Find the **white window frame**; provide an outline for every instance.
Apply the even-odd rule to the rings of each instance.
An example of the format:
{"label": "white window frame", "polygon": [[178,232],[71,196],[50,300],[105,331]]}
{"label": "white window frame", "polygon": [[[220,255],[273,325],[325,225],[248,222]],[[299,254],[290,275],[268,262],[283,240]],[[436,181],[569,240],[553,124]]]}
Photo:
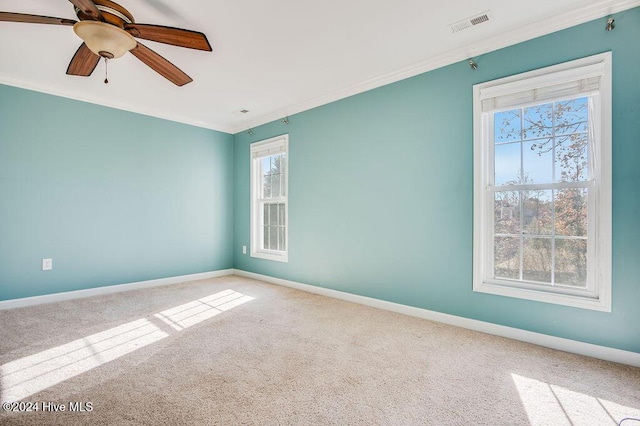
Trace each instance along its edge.
{"label": "white window frame", "polygon": [[[474,141],[474,196],[473,291],[608,312],[611,312],[612,287],[611,276],[611,210],[612,198],[611,159],[612,131],[611,104],[611,79],[612,57],[611,52],[604,53],[525,73],[475,85],[473,89]],[[599,163],[597,168],[589,167],[589,182],[587,248],[587,290],[576,290],[532,283],[493,278],[494,244],[494,191],[494,163],[493,114],[504,109],[483,106],[483,102],[505,95],[517,100],[520,93],[533,90],[534,96],[549,87],[555,87],[566,82],[582,81],[595,77],[599,81],[597,90],[585,91],[580,84],[574,97],[582,94],[594,96],[594,113],[593,137],[589,154]],[[563,97],[569,89],[566,84],[558,96]],[[528,103],[512,103],[509,108],[517,108]],[[548,97],[535,103],[544,103],[554,95],[547,93]]]}
{"label": "white window frame", "polygon": [[[251,163],[250,170],[251,201],[250,206],[251,211],[250,240],[250,256],[258,258],[283,262],[288,262],[289,241],[288,236],[289,225],[288,210],[288,169],[289,165],[288,142],[288,134],[279,136],[250,144],[250,159]],[[262,193],[262,182],[261,167],[260,162],[264,158],[278,153],[284,153],[286,158],[285,165],[283,173],[285,178],[284,191],[284,195],[276,198],[269,198],[268,201],[273,202],[285,203],[285,250],[281,251],[262,248],[263,236],[263,224],[262,203],[267,199],[261,199]]]}

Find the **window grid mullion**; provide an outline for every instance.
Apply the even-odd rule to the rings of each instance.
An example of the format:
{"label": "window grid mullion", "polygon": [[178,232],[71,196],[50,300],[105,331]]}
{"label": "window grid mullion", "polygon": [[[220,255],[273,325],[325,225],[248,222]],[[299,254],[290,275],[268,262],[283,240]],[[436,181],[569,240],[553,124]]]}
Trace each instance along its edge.
{"label": "window grid mullion", "polygon": [[[519,191],[519,258],[519,281],[523,281],[524,273],[524,206],[523,191]],[[520,161],[519,180],[520,184],[524,184],[524,155],[523,150],[524,128],[524,108],[520,108],[520,139],[519,143],[520,151]]]}
{"label": "window grid mullion", "polygon": [[593,181],[561,181],[563,182],[540,184],[514,184],[497,186],[491,188],[495,191],[513,191],[517,190],[534,191],[540,190],[561,189],[576,189],[589,188]]}
{"label": "window grid mullion", "polygon": [[[556,189],[551,189],[552,217],[551,232],[552,236],[551,245],[551,285],[555,286],[555,262],[556,258],[555,235],[555,201]],[[556,175],[555,177],[556,165],[555,163],[556,155],[555,151],[556,147],[556,102],[554,101],[552,105],[552,182],[556,182]]]}
{"label": "window grid mullion", "polygon": [[[262,229],[264,233],[266,227],[266,235],[263,235],[263,241],[262,248],[264,249],[268,249],[270,245],[269,222],[270,224],[270,210],[267,203],[262,203],[264,215],[263,216],[263,225]],[[266,204],[267,208],[265,210],[265,206]],[[265,241],[269,241],[266,243],[265,245]]]}
{"label": "window grid mullion", "polygon": [[286,203],[286,197],[270,197],[268,198],[258,198],[257,201],[261,203],[271,203],[269,204],[278,203]]}
{"label": "window grid mullion", "polygon": [[519,253],[519,280],[523,282],[524,257],[524,208],[523,191],[519,191]]}

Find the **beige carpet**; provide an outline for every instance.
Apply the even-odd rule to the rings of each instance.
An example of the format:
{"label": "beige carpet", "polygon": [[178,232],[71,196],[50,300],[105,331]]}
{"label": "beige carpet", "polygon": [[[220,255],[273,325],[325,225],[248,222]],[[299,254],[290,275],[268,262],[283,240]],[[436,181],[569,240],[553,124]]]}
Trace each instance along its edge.
{"label": "beige carpet", "polygon": [[[238,277],[234,276],[0,312],[0,361],[3,402],[19,400],[28,404],[10,404],[10,409],[38,408],[37,412],[0,411],[0,424],[194,425],[613,425],[628,416],[640,417],[640,369],[561,352]],[[638,426],[640,422],[624,421],[623,426]]]}

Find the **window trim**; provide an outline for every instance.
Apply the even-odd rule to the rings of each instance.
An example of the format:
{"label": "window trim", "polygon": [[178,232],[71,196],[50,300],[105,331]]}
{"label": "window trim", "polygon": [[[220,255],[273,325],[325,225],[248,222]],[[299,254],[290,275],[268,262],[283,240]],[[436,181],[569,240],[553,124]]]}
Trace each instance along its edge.
{"label": "window trim", "polygon": [[[250,147],[250,257],[283,262],[288,262],[289,242],[288,233],[289,229],[288,206],[288,187],[289,181],[288,174],[289,164],[288,141],[288,133],[268,139],[252,143]],[[262,229],[262,218],[260,211],[259,190],[262,184],[262,177],[259,173],[260,168],[258,164],[260,160],[269,155],[254,156],[254,153],[265,152],[271,151],[275,152],[280,151],[285,153],[286,158],[284,170],[285,182],[285,195],[273,200],[285,203],[285,251],[272,250],[261,248],[260,239],[262,235],[260,231]]]}
{"label": "window trim", "polygon": [[[607,312],[611,312],[612,288],[611,275],[612,177],[612,146],[612,87],[611,78],[612,58],[611,51],[588,57],[516,75],[479,84],[473,86],[474,151],[474,223],[473,262],[473,291]],[[510,283],[506,280],[492,279],[493,251],[493,205],[489,203],[489,198],[493,199],[493,191],[488,190],[491,181],[489,173],[493,171],[493,139],[490,131],[493,127],[489,122],[497,108],[485,113],[482,108],[482,100],[493,94],[514,93],[535,88],[537,84],[558,81],[554,78],[584,78],[593,76],[594,70],[600,70],[600,85],[598,90],[599,106],[594,118],[597,122],[598,133],[595,140],[596,157],[599,162],[599,176],[590,176],[597,182],[590,188],[589,197],[593,198],[594,208],[589,207],[590,220],[588,237],[594,239],[592,246],[596,251],[588,254],[587,266],[587,276],[596,282],[594,292],[582,291],[551,292],[541,286]]]}

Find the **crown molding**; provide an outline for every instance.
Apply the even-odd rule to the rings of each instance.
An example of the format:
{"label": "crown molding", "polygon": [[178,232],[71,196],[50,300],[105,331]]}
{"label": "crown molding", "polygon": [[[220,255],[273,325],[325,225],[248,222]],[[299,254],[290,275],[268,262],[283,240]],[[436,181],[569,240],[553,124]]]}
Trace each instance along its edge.
{"label": "crown molding", "polygon": [[539,37],[629,9],[640,6],[640,0],[606,0],[557,15],[542,22],[530,22],[516,29],[510,30],[444,54],[431,57],[392,72],[357,83],[315,98],[262,115],[248,121],[241,126],[233,126],[230,131],[234,134],[264,124],[336,101],[408,78],[477,56]]}

